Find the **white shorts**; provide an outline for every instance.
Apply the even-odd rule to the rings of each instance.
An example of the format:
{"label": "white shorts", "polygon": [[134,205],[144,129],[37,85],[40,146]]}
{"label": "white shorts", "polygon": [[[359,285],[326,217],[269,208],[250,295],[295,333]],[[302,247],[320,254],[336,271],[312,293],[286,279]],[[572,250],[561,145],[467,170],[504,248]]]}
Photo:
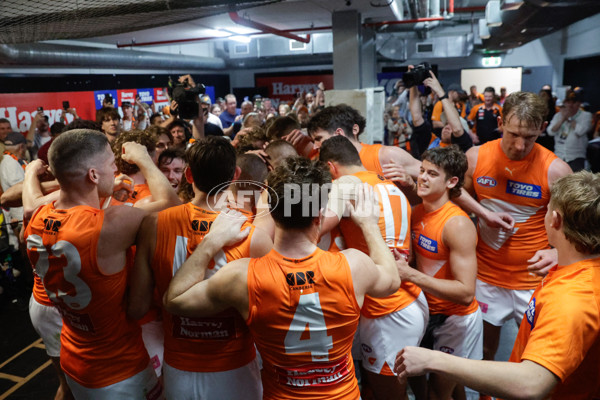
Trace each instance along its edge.
{"label": "white shorts", "polygon": [[483,359],[483,331],[482,314],[479,308],[477,311],[467,315],[456,315],[448,316],[443,324],[433,330],[433,349],[460,357],[478,360]]}
{"label": "white shorts", "polygon": [[397,353],[406,346],[418,346],[425,332],[428,322],[429,314],[427,302],[422,291],[414,302],[403,309],[382,317],[371,319],[361,316],[359,325],[362,359],[362,367],[368,371],[381,375],[394,376],[393,367]]}
{"label": "white shorts", "polygon": [[30,319],[35,330],[42,339],[44,343],[48,356],[56,358],[60,357],[60,351],[61,345],[60,340],[62,327],[63,323],[62,318],[57,308],[53,306],[48,306],[38,303],[32,295],[30,299],[29,306]]}
{"label": "white shorts", "polygon": [[478,280],[476,282],[476,298],[479,303],[483,316],[484,321],[495,326],[502,326],[512,318],[519,325],[527,308],[533,293],[535,289],[527,290],[515,290],[503,288]]}
{"label": "white shorts", "polygon": [[150,358],[151,363],[157,376],[160,377],[162,373],[163,358],[164,350],[164,333],[162,321],[158,320],[154,320],[142,325],[141,324],[142,337]]}
{"label": "white shorts", "polygon": [[102,388],[88,388],[81,385],[67,375],[65,375],[68,384],[76,400],[84,399],[90,400],[164,400],[163,390],[151,364],[149,364],[146,369],[135,375],[122,381],[116,383]]}
{"label": "white shorts", "polygon": [[262,400],[262,387],[260,371],[257,358],[237,369],[219,372],[195,372],[183,371],[172,367],[165,363],[163,367],[163,375],[165,390],[165,396],[167,400],[210,400],[214,399],[225,400],[235,400],[239,399],[250,400]]}

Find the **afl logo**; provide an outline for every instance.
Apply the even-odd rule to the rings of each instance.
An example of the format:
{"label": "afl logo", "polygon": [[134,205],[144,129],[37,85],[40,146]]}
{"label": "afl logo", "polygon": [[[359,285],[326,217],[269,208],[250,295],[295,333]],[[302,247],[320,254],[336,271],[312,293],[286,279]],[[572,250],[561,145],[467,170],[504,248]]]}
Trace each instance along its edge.
{"label": "afl logo", "polygon": [[482,176],[478,178],[477,179],[477,183],[481,186],[491,188],[491,187],[495,187],[497,184],[496,180],[490,177],[486,176]]}

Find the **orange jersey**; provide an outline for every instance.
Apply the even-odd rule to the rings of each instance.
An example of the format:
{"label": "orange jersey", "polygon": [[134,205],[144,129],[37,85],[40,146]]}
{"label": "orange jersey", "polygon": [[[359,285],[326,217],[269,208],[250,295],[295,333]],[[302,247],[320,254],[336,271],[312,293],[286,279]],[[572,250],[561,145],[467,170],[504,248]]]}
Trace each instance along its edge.
{"label": "orange jersey", "polygon": [[[443,106],[442,101],[437,101],[434,106],[432,113],[432,118],[431,116],[432,121],[441,121],[441,117],[443,112]],[[458,102],[454,104],[460,116],[461,117],[466,118],[466,107],[464,103],[462,102]]]}
{"label": "orange jersey", "polygon": [[50,298],[55,304],[63,319],[60,360],[62,368],[73,380],[88,388],[100,388],[122,381],[144,370],[149,365],[149,357],[142,340],[140,327],[135,321],[127,318],[125,297],[127,278],[127,269],[108,276],[99,270],[97,259],[97,246],[103,223],[104,211],[87,206],[78,206],[65,210],[55,209],[53,203],[41,207],[33,217],[26,232],[28,255]]}
{"label": "orange jersey", "polygon": [[134,190],[129,196],[129,197],[125,202],[121,202],[111,197],[109,205],[111,206],[120,205],[125,205],[132,206],[138,201],[146,197],[152,196],[147,183],[142,184],[134,185]]}
{"label": "orange jersey", "polygon": [[[410,250],[410,229],[411,209],[407,199],[400,189],[390,181],[374,172],[368,171],[363,171],[352,175],[359,181],[367,183],[373,187],[378,195],[380,207],[380,216],[378,224],[383,238],[390,249],[396,249],[403,253],[408,255]],[[402,309],[409,305],[417,298],[421,291],[417,286],[409,282],[403,282],[397,292],[385,298],[374,298],[366,295],[361,313],[368,318],[377,318]],[[369,254],[368,246],[360,229],[348,218],[341,218],[339,227],[348,248],[354,248]]]}
{"label": "orange jersey", "polygon": [[522,321],[509,362],[529,360],[546,368],[561,380],[552,392],[551,397],[557,399],[583,399],[600,398],[600,258],[582,261],[566,266],[554,267],[543,280],[534,293]]}
{"label": "orange jersey", "polygon": [[[165,340],[164,359],[170,366],[182,370],[196,372],[214,372],[230,370],[244,366],[256,357],[252,339],[245,323],[237,311],[232,308],[210,317],[204,318],[196,318],[175,316],[163,310]],[[152,264],[156,285],[161,299],[164,295],[173,276],[207,234],[218,213],[200,208],[188,203],[162,211],[158,214],[156,248]],[[218,269],[230,261],[249,256],[251,238],[255,228],[252,228],[250,235],[237,245],[223,248],[213,259],[207,269],[205,279],[209,279]]]}
{"label": "orange jersey", "polygon": [[[458,206],[449,201],[439,209],[429,213],[426,212],[422,204],[417,205],[413,210],[412,219],[412,231],[413,249],[416,255],[417,264],[420,271],[437,279],[454,280],[449,263],[450,250],[443,242],[443,230],[447,222],[454,217],[461,216],[468,218],[467,214]],[[478,304],[475,297],[470,305],[464,306],[435,296],[426,292],[425,293],[431,314],[458,315],[468,315],[478,310]]]}
{"label": "orange jersey", "polygon": [[540,278],[527,272],[528,260],[539,250],[549,248],[544,222],[544,218],[550,197],[548,179],[548,171],[550,164],[557,158],[554,154],[537,144],[523,160],[517,161],[510,160],[501,149],[501,138],[480,146],[475,169],[473,175],[473,185],[479,201],[486,208],[495,212],[508,212],[515,220],[515,225],[512,231],[507,232],[500,229],[490,228],[480,218],[479,225],[479,237],[477,249],[478,263],[478,278],[486,283],[509,289],[526,290],[535,288]]}
{"label": "orange jersey", "polygon": [[368,171],[372,171],[383,175],[383,170],[381,164],[380,165],[379,153],[383,145],[379,144],[367,144],[361,143],[361,149],[359,153],[360,158],[363,165]]}
{"label": "orange jersey", "polygon": [[303,259],[289,259],[273,250],[264,257],[250,260],[248,269],[249,316],[246,321],[256,341],[256,345],[263,361],[263,379],[264,399],[358,399],[360,395],[354,372],[351,350],[353,339],[359,322],[360,308],[356,300],[351,273],[346,257],[341,253],[325,252],[317,248],[314,253]]}

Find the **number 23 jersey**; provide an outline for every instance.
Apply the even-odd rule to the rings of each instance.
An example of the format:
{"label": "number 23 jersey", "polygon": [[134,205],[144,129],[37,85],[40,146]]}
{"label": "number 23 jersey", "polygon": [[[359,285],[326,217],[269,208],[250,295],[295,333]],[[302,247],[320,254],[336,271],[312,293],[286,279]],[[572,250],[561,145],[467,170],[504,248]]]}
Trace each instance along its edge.
{"label": "number 23 jersey", "polygon": [[330,253],[318,249],[305,259],[290,259],[273,250],[264,257],[251,260],[248,267],[249,314],[247,322],[263,360],[264,372],[263,379],[264,399],[356,399],[360,396],[354,373],[351,351],[352,341],[358,325],[360,308],[355,297],[351,273],[346,257],[341,253]]}
{"label": "number 23 jersey", "polygon": [[61,314],[64,322],[61,337],[61,366],[68,375],[83,386],[91,388],[105,387],[131,377],[146,368],[149,362],[148,354],[144,346],[139,325],[133,320],[127,318],[124,299],[127,280],[127,268],[108,276],[100,272],[97,261],[97,248],[104,217],[104,211],[87,206],[78,206],[68,209],[56,209],[53,203],[40,208],[33,217],[26,231],[27,251],[36,273],[40,278],[50,299],[55,303]]}

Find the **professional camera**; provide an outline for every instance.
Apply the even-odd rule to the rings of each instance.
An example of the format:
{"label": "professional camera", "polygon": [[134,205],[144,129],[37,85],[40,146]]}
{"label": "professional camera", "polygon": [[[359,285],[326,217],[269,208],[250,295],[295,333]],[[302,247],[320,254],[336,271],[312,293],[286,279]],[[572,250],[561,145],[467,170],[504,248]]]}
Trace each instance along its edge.
{"label": "professional camera", "polygon": [[198,117],[199,109],[199,96],[205,93],[205,86],[202,84],[198,84],[193,88],[186,78],[183,83],[176,83],[169,79],[168,91],[169,97],[173,100],[177,102],[178,106],[176,110],[171,110],[172,114],[174,111],[179,114],[180,118],[185,119],[193,119]]}
{"label": "professional camera", "polygon": [[406,88],[410,88],[414,86],[422,85],[424,80],[430,77],[430,73],[429,73],[432,69],[429,63],[423,61],[423,63],[416,65],[412,70],[408,71],[403,74],[402,79]]}

